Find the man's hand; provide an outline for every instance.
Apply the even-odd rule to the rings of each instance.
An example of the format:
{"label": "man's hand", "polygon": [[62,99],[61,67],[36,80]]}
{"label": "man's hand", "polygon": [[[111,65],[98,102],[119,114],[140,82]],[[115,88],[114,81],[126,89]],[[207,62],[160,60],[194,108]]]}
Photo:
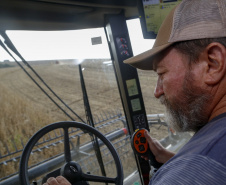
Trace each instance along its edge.
{"label": "man's hand", "polygon": [[[160,163],[164,163],[163,164],[166,162],[175,155],[174,153],[167,150],[163,147],[157,139],[151,137],[149,133],[147,132],[149,131],[145,131],[144,134],[145,137],[149,144],[149,147],[155,157],[156,161]],[[148,157],[142,157],[146,160],[148,160]]]}
{"label": "man's hand", "polygon": [[63,176],[59,176],[55,178],[54,177],[50,177],[47,181],[47,182],[42,185],[72,185],[68,182],[67,178],[66,180]]}

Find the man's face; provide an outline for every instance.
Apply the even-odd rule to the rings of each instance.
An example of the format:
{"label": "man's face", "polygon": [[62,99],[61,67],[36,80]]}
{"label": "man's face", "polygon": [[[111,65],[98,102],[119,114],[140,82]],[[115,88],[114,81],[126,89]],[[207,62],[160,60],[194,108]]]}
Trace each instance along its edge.
{"label": "man's face", "polygon": [[201,74],[194,74],[197,73],[187,67],[188,62],[186,58],[175,49],[170,49],[164,56],[157,61],[155,68],[156,71],[159,76],[155,92],[155,96],[160,99],[161,103],[166,106],[166,116],[168,124],[177,131],[196,131],[206,124],[208,120],[208,116],[206,115],[205,108],[212,99],[208,91],[204,90],[199,83],[199,79],[196,78]]}

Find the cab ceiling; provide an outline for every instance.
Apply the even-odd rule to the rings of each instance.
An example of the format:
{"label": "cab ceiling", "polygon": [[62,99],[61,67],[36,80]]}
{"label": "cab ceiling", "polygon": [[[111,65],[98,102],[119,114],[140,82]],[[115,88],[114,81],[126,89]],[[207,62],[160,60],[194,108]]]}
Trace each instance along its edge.
{"label": "cab ceiling", "polygon": [[138,17],[137,0],[73,0],[0,0],[0,30],[69,30],[91,28],[104,27],[104,19],[105,15],[114,14],[118,14],[124,12],[126,18],[128,19]]}

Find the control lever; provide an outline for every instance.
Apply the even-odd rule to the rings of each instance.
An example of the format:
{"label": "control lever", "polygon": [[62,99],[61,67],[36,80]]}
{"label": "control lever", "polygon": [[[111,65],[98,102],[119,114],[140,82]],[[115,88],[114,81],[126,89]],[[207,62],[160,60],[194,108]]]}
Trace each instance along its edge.
{"label": "control lever", "polygon": [[161,167],[163,164],[156,161],[155,157],[151,151],[149,147],[149,145],[144,135],[145,129],[142,129],[144,128],[138,130],[132,135],[131,144],[133,149],[138,156],[147,156],[149,158],[151,166],[152,166],[157,169]]}

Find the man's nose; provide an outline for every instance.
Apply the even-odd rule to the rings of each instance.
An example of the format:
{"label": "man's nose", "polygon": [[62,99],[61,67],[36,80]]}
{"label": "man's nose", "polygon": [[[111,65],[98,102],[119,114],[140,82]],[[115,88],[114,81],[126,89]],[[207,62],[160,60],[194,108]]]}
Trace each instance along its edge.
{"label": "man's nose", "polygon": [[163,87],[161,80],[158,79],[157,83],[155,88],[154,95],[156,98],[160,98],[160,96],[164,94]]}

